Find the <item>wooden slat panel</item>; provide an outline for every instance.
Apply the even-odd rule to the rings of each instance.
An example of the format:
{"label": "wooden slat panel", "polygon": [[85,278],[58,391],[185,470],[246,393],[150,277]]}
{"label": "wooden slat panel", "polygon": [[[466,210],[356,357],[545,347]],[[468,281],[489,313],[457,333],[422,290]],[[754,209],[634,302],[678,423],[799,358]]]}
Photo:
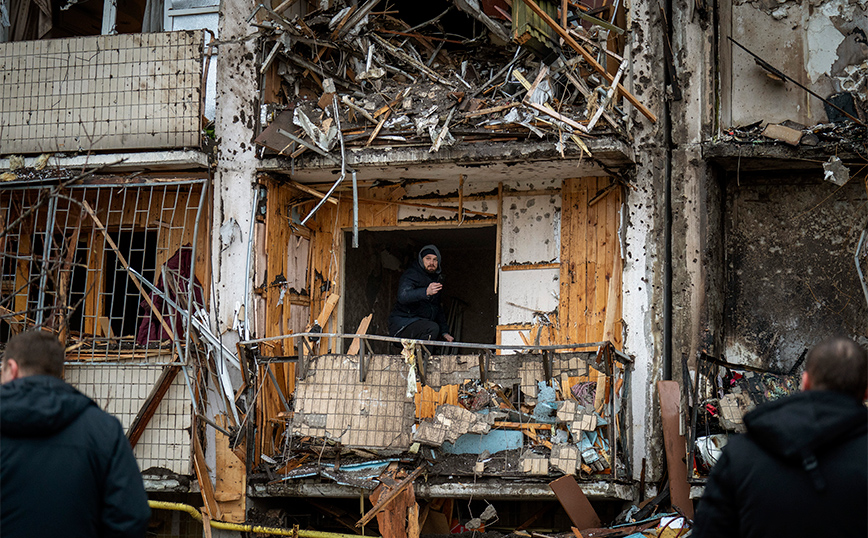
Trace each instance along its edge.
{"label": "wooden slat panel", "polygon": [[[561,342],[590,342],[603,340],[610,279],[615,278],[616,303],[618,307],[615,320],[620,319],[621,288],[619,267],[613,261],[620,256],[617,230],[621,199],[620,189],[616,189],[589,208],[588,200],[611,182],[610,178],[599,178],[579,178],[565,180],[562,189],[562,213],[560,299],[559,305],[560,327],[558,338]],[[620,346],[619,330],[615,330],[616,342]]]}
{"label": "wooden slat panel", "polygon": [[[608,248],[608,205],[604,203],[597,203],[588,208],[594,222],[595,258],[593,277],[593,306],[591,311],[587,337],[588,341],[602,341],[603,331],[608,290],[608,276],[611,272],[611,253]],[[602,189],[609,185],[612,181],[607,177],[597,178],[596,183],[591,183],[588,193],[589,201]]]}
{"label": "wooden slat panel", "polygon": [[597,190],[597,184],[598,178],[591,178],[583,182],[586,195],[584,206],[586,213],[587,230],[585,235],[586,249],[586,258],[585,307],[584,316],[585,324],[583,333],[578,334],[581,342],[597,341],[596,315],[598,311],[597,288],[597,282],[599,266],[597,257],[598,251],[599,214],[600,204],[588,207],[587,201],[593,198]]}

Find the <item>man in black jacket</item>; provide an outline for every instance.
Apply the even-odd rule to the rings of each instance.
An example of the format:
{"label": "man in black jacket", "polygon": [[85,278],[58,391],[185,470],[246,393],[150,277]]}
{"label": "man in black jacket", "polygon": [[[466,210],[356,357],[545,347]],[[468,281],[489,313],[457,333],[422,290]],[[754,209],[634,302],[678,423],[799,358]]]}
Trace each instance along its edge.
{"label": "man in black jacket", "polygon": [[119,421],[99,408],[93,401],[63,381],[64,348],[54,336],[44,332],[33,331],[14,336],[7,345],[3,358],[0,391],[0,529],[4,538],[61,536],[66,537],[144,537],[151,516],[141,474]]}
{"label": "man in black jacket", "polygon": [[748,434],[732,438],[711,473],[697,512],[693,536],[698,538],[719,537],[731,538],[780,536],[788,538],[829,536],[865,538],[868,534],[868,410],[862,403],[868,396],[868,357],[864,348],[848,338],[839,337],[824,341],[809,352],[802,380],[803,392],[762,405],[744,417]]}
{"label": "man in black jacket", "polygon": [[401,276],[398,287],[397,301],[389,317],[389,331],[392,336],[411,339],[430,340],[443,340],[451,342],[455,339],[448,333],[449,329],[440,302],[440,293],[443,286],[441,282],[441,257],[440,252],[435,245],[427,245],[421,249],[416,261]]}

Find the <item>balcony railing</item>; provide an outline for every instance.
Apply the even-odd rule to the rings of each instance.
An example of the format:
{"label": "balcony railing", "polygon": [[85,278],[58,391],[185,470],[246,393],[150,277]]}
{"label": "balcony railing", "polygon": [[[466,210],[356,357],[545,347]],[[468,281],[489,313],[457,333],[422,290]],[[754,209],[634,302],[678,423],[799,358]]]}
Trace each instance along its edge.
{"label": "balcony railing", "polygon": [[162,149],[200,146],[201,127],[204,31],[182,31],[177,32],[96,36],[21,42],[0,43],[0,154],[69,153],[94,151]]}

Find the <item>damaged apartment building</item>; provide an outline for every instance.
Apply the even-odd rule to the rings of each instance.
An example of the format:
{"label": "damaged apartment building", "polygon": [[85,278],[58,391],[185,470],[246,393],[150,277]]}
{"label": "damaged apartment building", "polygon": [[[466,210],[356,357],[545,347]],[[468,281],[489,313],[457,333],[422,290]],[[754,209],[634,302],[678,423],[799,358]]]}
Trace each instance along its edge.
{"label": "damaged apartment building", "polygon": [[[868,336],[868,142],[868,20],[865,0],[664,0],[446,0],[422,4],[401,0],[118,0],[1,0],[0,7],[0,342],[34,327],[55,332],[67,348],[66,379],[120,419],[133,446],[154,508],[151,531],[158,536],[201,535],[204,518],[216,532],[257,532],[317,538],[361,533],[397,538],[480,530],[619,536],[654,528],[667,512],[689,517],[715,456],[750,407],[794,391],[806,349],[828,335]],[[454,343],[412,342],[388,337],[387,321],[402,273],[428,243],[442,251],[443,302]]]}

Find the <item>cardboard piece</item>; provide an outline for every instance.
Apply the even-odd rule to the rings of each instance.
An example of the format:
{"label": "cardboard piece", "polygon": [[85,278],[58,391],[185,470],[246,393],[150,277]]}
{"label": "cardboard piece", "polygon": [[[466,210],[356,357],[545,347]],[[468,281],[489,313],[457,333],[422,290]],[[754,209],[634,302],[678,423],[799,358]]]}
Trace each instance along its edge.
{"label": "cardboard piece", "polygon": [[672,506],[680,509],[684,515],[692,519],[694,514],[692,502],[689,497],[690,487],[687,481],[686,450],[685,436],[680,433],[681,417],[681,396],[679,383],[672,381],[658,381],[657,385],[661,411],[665,449],[669,479],[669,484]]}
{"label": "cardboard piece", "polygon": [[592,528],[597,528],[601,526],[601,521],[598,515],[593,508],[577,482],[573,476],[568,475],[551,482],[549,485],[573,523],[580,530]]}

